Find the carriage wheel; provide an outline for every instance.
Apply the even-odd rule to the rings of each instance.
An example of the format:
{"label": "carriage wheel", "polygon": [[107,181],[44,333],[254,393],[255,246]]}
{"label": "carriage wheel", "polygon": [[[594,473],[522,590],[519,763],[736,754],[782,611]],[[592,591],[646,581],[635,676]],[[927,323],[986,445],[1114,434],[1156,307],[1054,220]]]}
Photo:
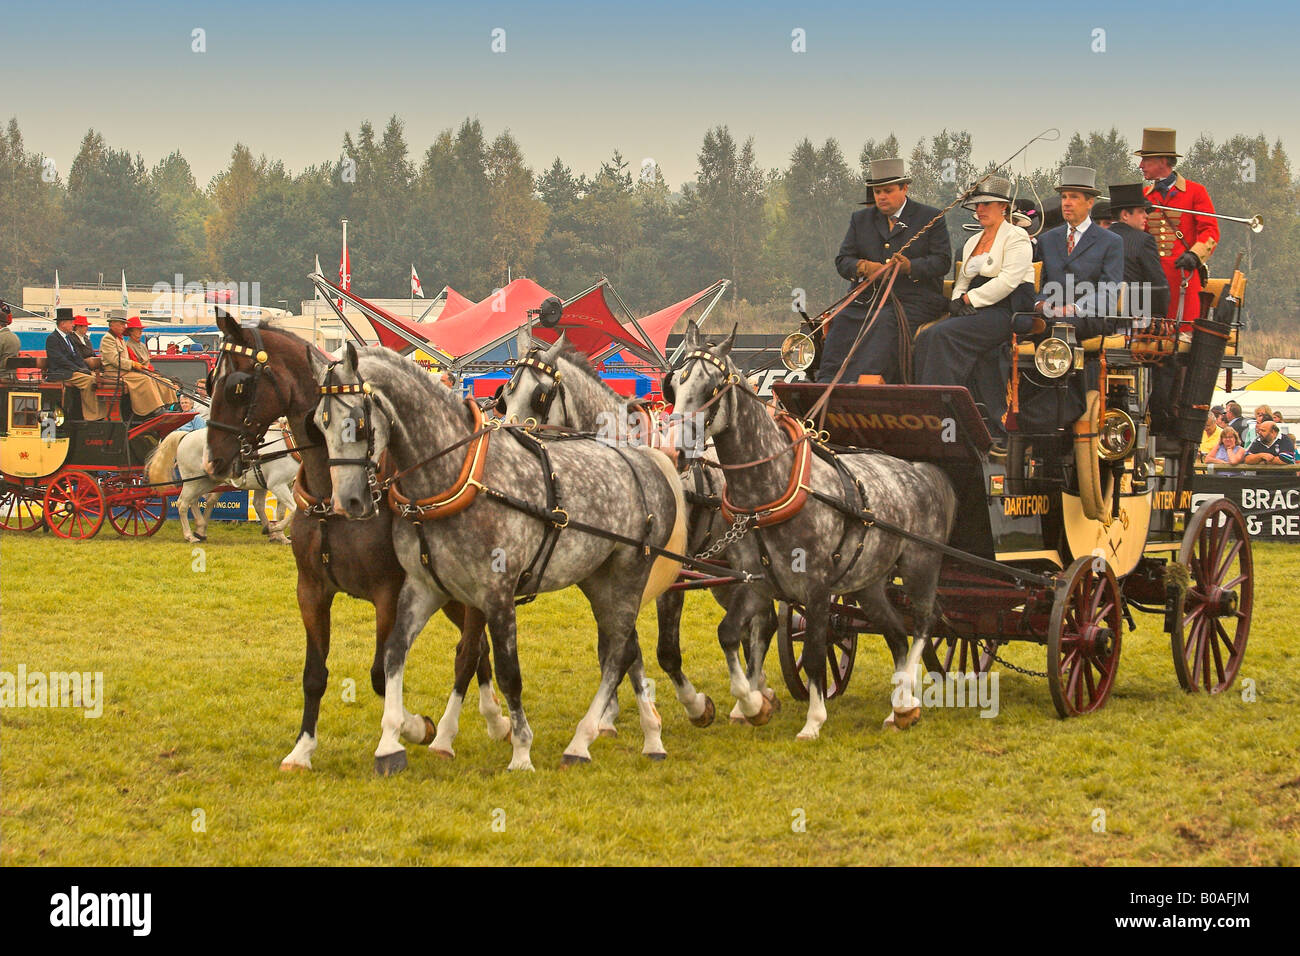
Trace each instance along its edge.
{"label": "carriage wheel", "polygon": [[167,511],[167,500],[165,496],[140,494],[122,502],[110,504],[108,516],[109,523],[119,535],[130,537],[151,537],[164,523]]}
{"label": "carriage wheel", "polygon": [[23,493],[23,489],[18,486],[7,486],[0,494],[0,528],[12,531],[28,532],[40,527],[42,523],[42,516],[39,510],[38,500]]}
{"label": "carriage wheel", "polygon": [[960,674],[974,673],[979,674],[989,673],[999,646],[996,640],[954,636],[942,637],[930,637],[930,645],[924,656],[927,666],[944,675],[951,673]]}
{"label": "carriage wheel", "polygon": [[1187,590],[1178,626],[1170,633],[1175,671],[1181,687],[1190,692],[1204,690],[1214,695],[1233,685],[1245,653],[1253,606],[1253,562],[1251,545],[1243,516],[1235,504],[1224,498],[1199,507],[1187,528],[1179,555],[1180,563],[1191,568],[1192,580]]}
{"label": "carriage wheel", "polygon": [[1055,707],[1062,718],[1096,711],[1105,704],[1113,687],[1121,652],[1121,608],[1118,582],[1104,558],[1086,555],[1076,559],[1058,580],[1048,633],[1048,682]]}
{"label": "carriage wheel", "polygon": [[84,472],[69,470],[57,475],[47,490],[44,500],[45,519],[56,535],[68,539],[87,539],[93,537],[99,530],[103,523],[105,507],[103,494],[98,484]]}
{"label": "carriage wheel", "polygon": [[[808,679],[803,657],[806,620],[804,613],[786,602],[778,602],[778,629],[777,640],[780,663],[787,688],[795,699],[805,701],[809,700]],[[857,646],[858,632],[837,616],[833,595],[829,629],[827,633],[827,700],[832,699],[843,693],[847,686],[853,670]]]}

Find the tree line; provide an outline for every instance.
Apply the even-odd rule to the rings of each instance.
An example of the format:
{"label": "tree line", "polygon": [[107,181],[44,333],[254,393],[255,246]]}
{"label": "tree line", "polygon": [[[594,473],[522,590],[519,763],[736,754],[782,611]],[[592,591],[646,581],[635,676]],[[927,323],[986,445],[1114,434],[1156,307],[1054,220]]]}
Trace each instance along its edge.
{"label": "tree line", "polygon": [[[347,217],[354,286],[365,297],[405,297],[412,262],[430,291],[445,283],[478,300],[513,276],[527,275],[558,294],[571,296],[606,274],[635,312],[657,309],[721,278],[733,280],[729,311],[750,327],[790,325],[791,298],[803,289],[809,309],[818,311],[846,290],[833,263],[852,211],[865,196],[869,159],[906,156],[915,199],[943,207],[988,168],[974,163],[970,132],[945,129],[906,148],[893,136],[867,140],[852,159],[835,139],[798,142],[783,169],[762,169],[751,138],[741,141],[722,125],[704,134],[694,179],[673,193],[654,164],[634,166],[617,149],[594,173],[576,172],[559,157],[541,169],[532,169],[509,131],[490,137],[476,118],[442,132],[421,156],[413,156],[397,116],[378,132],[369,121],[343,136],[339,157],[297,172],[238,143],[227,166],[206,185],[198,184],[187,160],[177,151],[150,167],[128,150],[113,148],[93,129],[86,133],[66,176],[25,144],[15,118],[0,136],[0,296],[18,301],[23,285],[49,285],[57,268],[64,283],[107,281],[125,269],[130,280],[149,283],[181,273],[187,281],[260,283],[262,305],[311,296],[305,277],[318,254],[328,276],[338,268],[340,220]],[[1300,190],[1284,148],[1261,135],[1195,139],[1177,169],[1207,186],[1220,213],[1264,216],[1265,232],[1252,236],[1245,226],[1225,222],[1211,272],[1226,275],[1240,252],[1251,281],[1247,297],[1254,326],[1279,329],[1295,325],[1300,245]],[[1018,172],[1020,196],[1049,197],[1062,165],[1094,166],[1100,185],[1139,180],[1130,140],[1112,129],[1073,134],[1056,164]],[[955,254],[959,252],[971,214],[958,208],[947,214]]]}

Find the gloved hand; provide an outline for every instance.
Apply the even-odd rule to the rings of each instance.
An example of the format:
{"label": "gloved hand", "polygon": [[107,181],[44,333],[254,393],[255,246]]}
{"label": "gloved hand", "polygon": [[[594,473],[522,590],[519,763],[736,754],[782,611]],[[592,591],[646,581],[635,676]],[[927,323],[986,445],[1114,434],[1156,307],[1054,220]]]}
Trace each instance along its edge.
{"label": "gloved hand", "polygon": [[870,278],[883,267],[882,265],[866,259],[863,259],[858,261],[857,270],[857,275],[861,278]]}
{"label": "gloved hand", "polygon": [[911,263],[909,259],[900,253],[897,253],[891,257],[891,262],[895,261],[899,263],[901,271],[905,274],[910,274]]}
{"label": "gloved hand", "polygon": [[962,316],[974,314],[977,309],[960,297],[950,302],[949,313],[953,316]]}
{"label": "gloved hand", "polygon": [[1199,269],[1201,262],[1200,258],[1193,252],[1189,250],[1180,255],[1175,262],[1175,267],[1180,270],[1191,272]]}

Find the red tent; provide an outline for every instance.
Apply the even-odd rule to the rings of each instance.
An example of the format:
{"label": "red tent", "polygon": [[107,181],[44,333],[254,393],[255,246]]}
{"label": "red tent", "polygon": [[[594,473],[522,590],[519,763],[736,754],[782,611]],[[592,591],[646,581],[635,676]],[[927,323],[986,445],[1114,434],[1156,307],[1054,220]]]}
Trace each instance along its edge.
{"label": "red tent", "polygon": [[617,294],[603,278],[598,284],[564,303],[562,316],[554,329],[536,324],[532,330],[533,338],[547,342],[554,342],[562,332],[569,343],[588,356],[594,356],[614,344],[620,347],[645,348],[641,338],[634,330],[628,331],[614,314],[608,301],[611,294],[617,301]]}
{"label": "red tent", "polygon": [[[720,295],[725,289],[726,283],[720,280],[709,287],[675,304],[647,316],[639,321],[640,329],[659,352],[666,355],[666,344],[667,338],[676,322],[692,307],[711,294],[716,293]],[[630,333],[635,332],[634,328],[629,324],[623,327]]]}
{"label": "red tent", "polygon": [[477,304],[472,305],[449,317],[443,317],[428,326],[428,337],[437,347],[461,360],[471,359],[510,339],[528,321],[527,310],[536,308],[552,294],[530,279],[520,277]]}
{"label": "red tent", "polygon": [[444,307],[439,315],[434,321],[440,321],[451,317],[473,306],[474,302],[457,292],[448,285],[444,287],[445,301]]}

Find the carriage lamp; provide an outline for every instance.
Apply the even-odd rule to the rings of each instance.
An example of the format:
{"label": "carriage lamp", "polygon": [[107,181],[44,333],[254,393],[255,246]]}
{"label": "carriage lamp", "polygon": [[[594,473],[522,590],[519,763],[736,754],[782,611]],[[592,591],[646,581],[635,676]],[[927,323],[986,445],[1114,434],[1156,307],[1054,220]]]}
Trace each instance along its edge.
{"label": "carriage lamp", "polygon": [[1135,447],[1137,435],[1137,428],[1132,418],[1124,411],[1118,408],[1110,407],[1106,411],[1099,430],[1099,454],[1102,459],[1112,461],[1126,458]]}
{"label": "carriage lamp", "polygon": [[1036,370],[1046,378],[1056,379],[1066,374],[1073,364],[1073,354],[1069,344],[1063,337],[1057,337],[1055,328],[1052,335],[1040,343],[1035,351],[1034,359]]}
{"label": "carriage lamp", "polygon": [[816,348],[814,340],[804,332],[794,332],[787,336],[781,347],[781,360],[787,369],[793,372],[802,372],[811,366],[814,360]]}

